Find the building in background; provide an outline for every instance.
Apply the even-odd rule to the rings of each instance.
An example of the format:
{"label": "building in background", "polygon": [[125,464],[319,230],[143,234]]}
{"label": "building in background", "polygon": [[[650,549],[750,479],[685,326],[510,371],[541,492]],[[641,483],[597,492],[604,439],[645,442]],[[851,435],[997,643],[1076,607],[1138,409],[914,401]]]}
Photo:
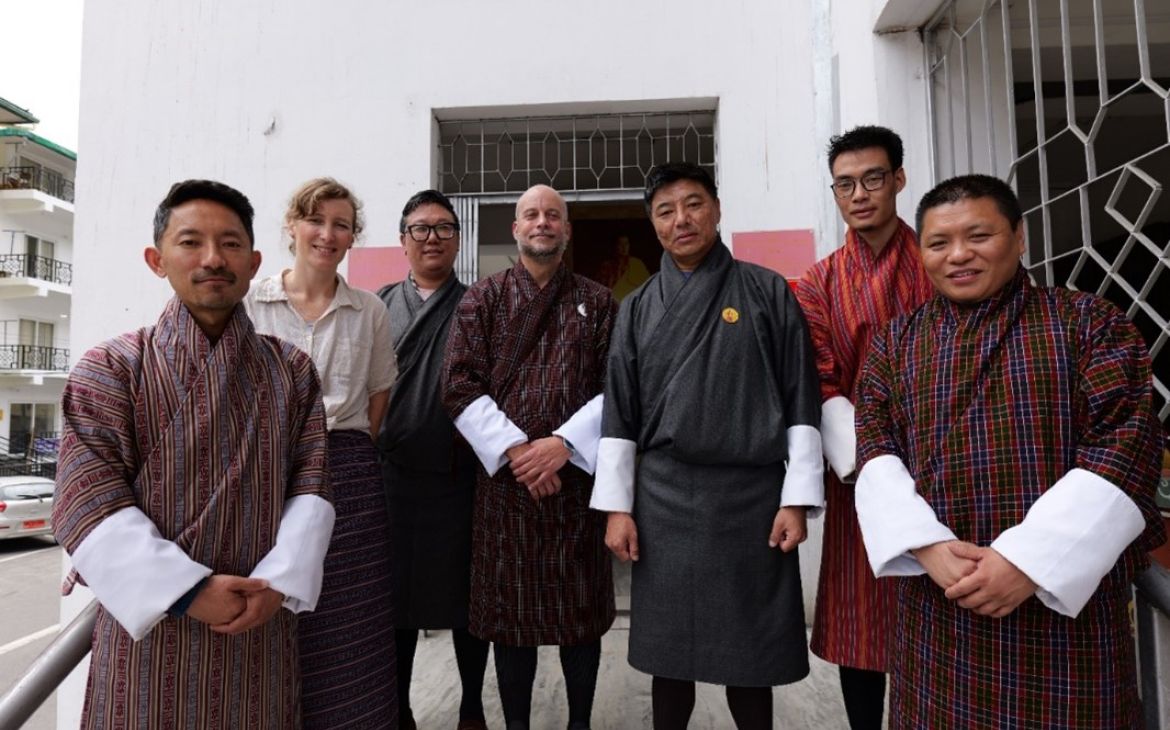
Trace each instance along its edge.
{"label": "building in background", "polygon": [[0,474],[54,475],[57,440],[60,429],[60,399],[70,360],[69,339],[72,283],[75,153],[34,133],[38,120],[28,111],[0,97]]}
{"label": "building in background", "polygon": [[[543,181],[565,193],[574,225],[571,265],[602,280],[612,277],[620,238],[651,272],[660,256],[639,202],[644,176],[653,163],[692,159],[714,171],[720,188],[723,240],[737,257],[760,261],[793,278],[843,241],[824,154],[828,137],[858,124],[879,123],[897,130],[906,142],[904,216],[932,184],[955,173],[988,172],[1009,179],[1026,205],[1027,265],[1040,282],[1100,292],[1119,304],[1140,327],[1153,354],[1159,416],[1170,418],[1170,195],[1170,5],[1152,0],[791,0],[557,3],[528,0],[347,3],[323,8],[318,2],[231,3],[220,0],[127,0],[85,4],[80,141],[86,151],[74,237],[90,242],[73,257],[78,302],[70,349],[75,356],[102,339],[155,320],[171,291],[141,264],[154,206],[175,179],[210,176],[241,188],[255,203],[257,244],[265,257],[261,275],[292,265],[279,231],[287,196],[306,178],[331,174],[351,186],[366,203],[366,240],[349,256],[349,280],[370,288],[401,277],[406,265],[397,243],[400,206],[416,190],[435,186],[453,198],[465,227],[458,271],[467,282],[508,266],[515,251],[510,232],[513,204],[527,186]],[[72,727],[80,694],[62,691],[61,727]],[[815,586],[817,521],[806,552],[805,586]],[[1170,637],[1160,634],[1164,678],[1170,670]],[[67,616],[85,601],[78,591],[62,611]]]}

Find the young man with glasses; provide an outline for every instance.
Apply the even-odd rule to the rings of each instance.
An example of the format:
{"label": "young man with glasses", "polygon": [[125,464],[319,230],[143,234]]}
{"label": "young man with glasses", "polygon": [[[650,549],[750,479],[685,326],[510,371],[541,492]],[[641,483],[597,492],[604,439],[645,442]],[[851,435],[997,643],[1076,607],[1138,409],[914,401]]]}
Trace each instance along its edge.
{"label": "young man with glasses", "polygon": [[852,728],[881,728],[886,679],[890,660],[887,647],[895,601],[893,581],[876,580],[869,568],[854,509],[854,479],[856,448],[854,409],[856,381],[868,351],[870,338],[894,317],[914,311],[933,291],[922,266],[914,231],[897,216],[896,197],[906,184],[900,136],[885,127],[861,126],[831,139],[828,151],[832,193],[848,229],[843,246],[808,270],[795,290],[808,322],[820,377],[822,404],[821,426],[823,450],[831,468],[825,471],[826,511],[820,577],[810,650],[825,660],[838,664],[847,714]]}
{"label": "young man with glasses", "polygon": [[391,393],[390,407],[377,439],[392,524],[395,617],[400,728],[410,730],[416,727],[409,698],[413,661],[420,629],[450,629],[462,686],[458,730],[486,729],[481,697],[489,644],[468,632],[472,507],[475,484],[475,456],[457,433],[441,402],[439,388],[444,351],[452,316],[467,287],[457,279],[453,266],[460,247],[459,222],[451,202],[440,191],[424,190],[408,199],[400,220],[400,240],[410,265],[408,279],[384,287],[379,294],[389,310],[393,342],[400,370]]}

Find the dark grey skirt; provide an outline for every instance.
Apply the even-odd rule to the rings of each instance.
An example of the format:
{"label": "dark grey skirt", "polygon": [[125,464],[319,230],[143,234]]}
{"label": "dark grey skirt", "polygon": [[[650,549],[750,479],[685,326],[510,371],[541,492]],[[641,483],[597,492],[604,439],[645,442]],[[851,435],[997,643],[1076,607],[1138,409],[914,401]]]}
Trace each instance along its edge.
{"label": "dark grey skirt", "polygon": [[382,473],[387,492],[392,533],[392,565],[395,626],[400,629],[442,629],[467,627],[470,581],[471,521],[475,481],[474,462],[468,456],[458,459],[451,472],[430,472],[397,465],[383,458]]}
{"label": "dark grey skirt", "polygon": [[784,473],[783,462],[758,468],[685,464],[657,450],[642,455],[638,467],[634,515],[639,535],[640,559],[632,568],[629,662],[634,668],[655,676],[733,686],[772,686],[799,681],[809,673],[808,655],[797,550],[786,554],[768,546],[768,536],[777,510]]}

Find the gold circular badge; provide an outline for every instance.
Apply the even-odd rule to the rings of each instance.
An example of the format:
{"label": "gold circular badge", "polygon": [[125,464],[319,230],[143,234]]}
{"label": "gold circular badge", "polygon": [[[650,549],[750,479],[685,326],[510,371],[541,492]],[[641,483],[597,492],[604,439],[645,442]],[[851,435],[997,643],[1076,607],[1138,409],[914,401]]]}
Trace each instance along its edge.
{"label": "gold circular badge", "polygon": [[722,319],[728,323],[736,323],[739,319],[739,314],[737,310],[731,307],[728,307],[722,310]]}

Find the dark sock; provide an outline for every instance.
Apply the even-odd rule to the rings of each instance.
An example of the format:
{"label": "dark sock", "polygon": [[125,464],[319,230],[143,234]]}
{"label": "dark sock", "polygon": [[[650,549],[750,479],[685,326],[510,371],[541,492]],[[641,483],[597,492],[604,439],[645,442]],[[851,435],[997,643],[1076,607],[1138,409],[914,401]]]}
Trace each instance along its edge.
{"label": "dark sock", "polygon": [[506,723],[509,729],[517,728],[528,729],[530,719],[532,691],[535,677],[537,660],[537,647],[524,647],[506,646],[495,642],[493,650],[500,696]]}
{"label": "dark sock", "polygon": [[459,713],[459,720],[484,720],[482,700],[482,687],[490,644],[470,634],[467,629],[453,629],[452,636],[456,659],[462,687],[462,694]]}
{"label": "dark sock", "polygon": [[569,717],[569,727],[573,730],[590,727],[592,709],[601,654],[601,641],[600,639],[588,644],[560,647],[559,651],[562,669],[566,683]]}
{"label": "dark sock", "polygon": [[879,671],[840,666],[839,670],[845,707],[851,730],[881,730],[883,721],[886,684],[886,674]]}
{"label": "dark sock", "polygon": [[773,727],[772,708],[772,687],[737,687],[727,686],[726,693],[729,708],[738,730],[769,730]]}
{"label": "dark sock", "polygon": [[403,721],[412,716],[410,701],[410,687],[412,678],[413,662],[417,646],[418,636],[418,631],[413,629],[396,629],[395,634],[395,646],[397,662],[397,678],[399,717]]}
{"label": "dark sock", "polygon": [[654,730],[686,730],[695,704],[695,683],[691,681],[672,679],[654,676],[652,680],[652,709]]}

